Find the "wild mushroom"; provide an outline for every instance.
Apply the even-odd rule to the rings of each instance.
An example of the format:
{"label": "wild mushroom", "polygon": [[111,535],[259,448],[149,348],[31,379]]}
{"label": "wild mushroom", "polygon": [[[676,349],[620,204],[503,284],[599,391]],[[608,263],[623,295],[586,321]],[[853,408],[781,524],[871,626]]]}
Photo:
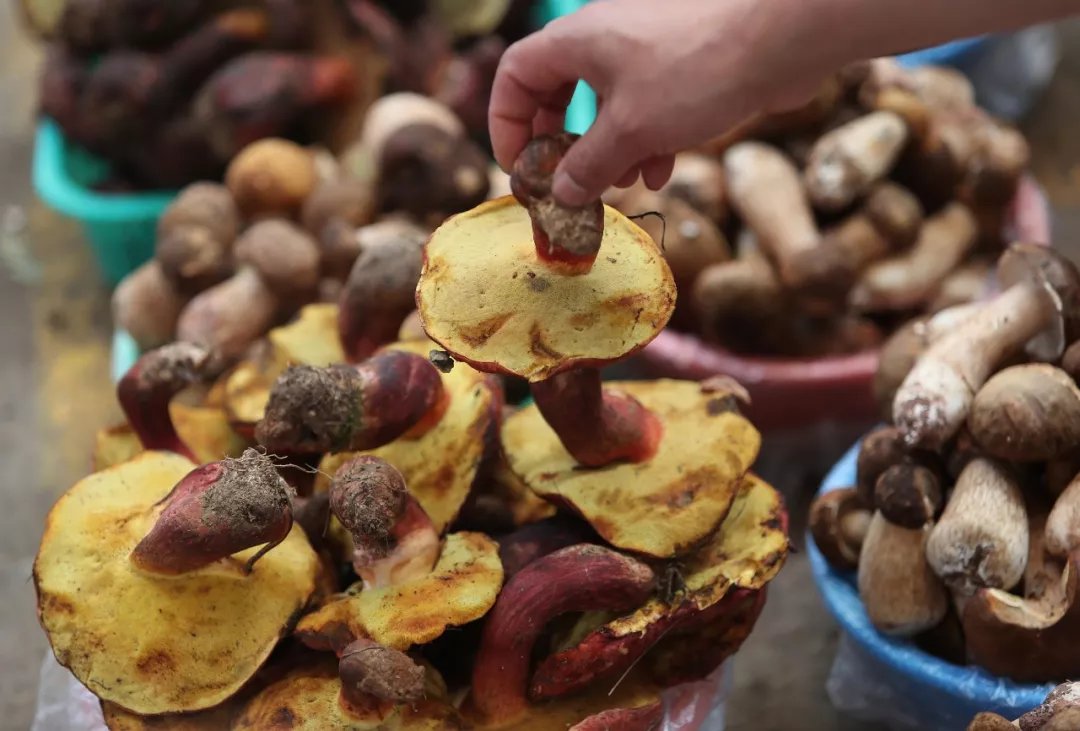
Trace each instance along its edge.
{"label": "wild mushroom", "polygon": [[185,343],[173,343],[144,354],[123,376],[117,386],[118,400],[129,424],[146,450],[167,450],[195,460],[190,448],[180,439],[169,412],[169,403],[180,391],[207,378],[208,353],[198,346]]}
{"label": "wild mushroom", "polygon": [[340,467],[330,490],[332,512],[352,536],[354,566],[362,580],[344,593],[330,598],[320,609],[302,619],[296,631],[301,640],[315,649],[340,649],[350,642],[365,637],[397,650],[433,641],[450,627],[464,625],[485,615],[495,602],[504,578],[496,543],[480,533],[456,532],[443,539],[416,499],[410,494],[400,473],[382,459],[362,455]]}
{"label": "wild mushroom", "polygon": [[182,290],[190,293],[200,291],[227,278],[232,273],[231,248],[240,228],[240,216],[230,191],[222,185],[214,183],[196,183],[185,187],[164,212],[157,225],[157,240],[155,256],[164,274]]}
{"label": "wild mushroom", "polygon": [[966,731],[1015,731],[1017,726],[1005,718],[995,713],[988,712],[984,712],[976,715],[966,729]]}
{"label": "wild mushroom", "polygon": [[159,262],[155,259],[143,264],[121,280],[114,291],[111,300],[112,317],[116,327],[131,335],[142,352],[170,343],[174,338],[177,323],[181,312],[189,300],[165,274]]}
{"label": "wild mushroom", "polygon": [[[291,529],[287,490],[266,457],[251,451],[243,458],[198,467],[179,455],[148,451],[127,462],[85,478],[69,490],[52,508],[34,567],[40,618],[58,660],[97,696],[140,714],[176,713],[210,708],[233,695],[254,675],[314,592],[319,560],[298,527]],[[257,524],[247,524],[247,513],[258,517]]]}
{"label": "wild mushroom", "polygon": [[[665,644],[698,641],[695,660],[669,656],[646,659],[646,666],[653,666],[666,681],[681,682],[706,676],[735,651],[750,632],[763,603],[765,587],[780,569],[789,547],[786,532],[787,517],[778,492],[756,477],[748,474],[727,518],[710,542],[666,569],[664,582],[671,576],[676,584],[662,588],[661,594],[628,614],[593,627],[580,638],[539,661],[530,679],[529,696],[534,702],[575,694],[602,680],[615,679],[655,651],[666,655]],[[707,636],[719,639],[714,645],[706,641]]]}
{"label": "wild mushroom", "polygon": [[211,462],[227,457],[240,457],[247,447],[251,446],[250,441],[234,429],[224,406],[224,383],[219,381],[211,387],[201,384],[191,386],[178,393],[168,404],[169,417],[181,442],[189,448],[199,463]]}
{"label": "wild mushroom", "polygon": [[[272,388],[263,418],[256,427],[256,440],[268,449],[297,453],[335,452],[371,448],[390,442],[412,429],[425,430],[438,420],[445,406],[443,387],[438,371],[423,357],[399,351],[385,351],[356,366],[338,364],[323,369],[306,366],[291,366],[280,375]],[[427,416],[430,423],[421,423]]]}
{"label": "wild mushroom", "polygon": [[[512,470],[537,493],[572,505],[607,539],[624,548],[666,557],[705,538],[722,519],[757,448],[758,435],[742,417],[730,411],[724,400],[688,382],[625,383],[602,389],[597,365],[618,360],[649,342],[668,320],[675,300],[671,276],[653,240],[611,208],[605,211],[602,229],[597,205],[565,212],[544,195],[544,170],[551,172],[568,140],[539,140],[517,161],[515,191],[527,199],[537,221],[531,221],[526,209],[509,200],[492,201],[451,219],[434,233],[425,250],[426,262],[417,292],[418,307],[427,334],[454,357],[484,371],[515,374],[530,380],[536,403],[508,419],[502,433]],[[599,486],[620,483],[620,520],[611,520],[614,493]],[[479,250],[473,244],[477,236],[508,243]],[[636,520],[647,511],[651,521]]]}
{"label": "wild mushroom", "polygon": [[1023,348],[1036,360],[1056,360],[1063,352],[1066,336],[1075,326],[1080,275],[1071,263],[1041,245],[1015,244],[999,259],[998,274],[1005,291],[981,307],[979,311],[931,346],[912,369],[897,392],[893,408],[894,422],[904,433],[905,440],[912,445],[937,449],[951,438],[968,417],[975,394],[1002,360]]}
{"label": "wild mushroom", "polygon": [[883,633],[910,637],[941,623],[949,607],[948,596],[944,586],[928,564],[928,536],[932,534],[934,504],[941,497],[923,477],[919,466],[899,465],[886,470],[879,478],[875,496],[877,507],[862,545],[858,568],[858,591],[871,622]]}
{"label": "wild mushroom", "polygon": [[1051,555],[1061,558],[1067,558],[1070,553],[1080,547],[1080,479],[1075,475],[1057,498],[1047,518],[1045,530],[1045,549]]}
{"label": "wild mushroom", "polygon": [[310,152],[294,142],[277,138],[265,138],[248,145],[230,162],[224,182],[240,210],[249,218],[267,215],[274,216],[292,217],[316,187],[318,180],[314,158]]}
{"label": "wild mushroom", "polygon": [[889,467],[903,462],[910,452],[903,443],[900,432],[894,427],[885,426],[873,430],[864,437],[860,445],[856,463],[856,488],[860,503],[869,508],[874,506],[875,489],[878,479]]}
{"label": "wild mushroom", "polygon": [[863,504],[854,488],[844,488],[827,492],[815,499],[811,507],[808,526],[815,545],[830,564],[841,570],[854,570],[858,565],[860,551],[865,540],[873,512]]}
{"label": "wild mushroom", "polygon": [[816,143],[810,154],[804,175],[807,192],[812,203],[821,209],[831,211],[842,210],[889,172],[907,140],[908,132],[903,119],[893,112],[877,110],[825,133]]}
{"label": "wild mushroom", "polygon": [[966,597],[982,587],[1009,590],[1023,578],[1029,543],[1029,528],[1023,496],[1015,479],[1006,466],[985,458],[975,458],[969,462],[960,475],[943,514],[931,532],[927,545],[927,560],[939,577],[955,591]]}
{"label": "wild mushroom", "polygon": [[[439,373],[443,386],[442,412],[430,427],[419,432],[407,433],[389,443],[361,453],[349,451],[324,457],[318,469],[327,476],[334,475],[343,463],[362,453],[383,459],[402,473],[410,491],[429,516],[440,533],[453,523],[467,503],[481,472],[482,464],[499,445],[487,445],[485,437],[488,432],[499,428],[501,420],[497,412],[501,409],[501,390],[493,379],[463,363],[457,363],[449,373]],[[426,338],[422,340],[390,344],[384,351],[397,351],[428,357],[436,346]],[[321,475],[316,478],[315,490],[328,487],[328,481]]]}
{"label": "wild mushroom", "polygon": [[[1080,707],[1080,684],[1076,681],[1069,681],[1058,686],[1047,695],[1042,704],[1021,716],[1017,722],[1021,731],[1067,731],[1072,728],[1077,728],[1076,724],[1080,719],[1076,712]],[[1074,725],[1065,724],[1066,719]]]}

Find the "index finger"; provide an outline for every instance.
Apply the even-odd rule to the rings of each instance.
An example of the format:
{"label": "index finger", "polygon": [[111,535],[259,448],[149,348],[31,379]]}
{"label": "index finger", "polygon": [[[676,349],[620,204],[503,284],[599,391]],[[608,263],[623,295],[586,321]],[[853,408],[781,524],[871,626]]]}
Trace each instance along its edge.
{"label": "index finger", "polygon": [[504,170],[509,171],[518,155],[533,136],[533,120],[542,112],[549,118],[564,114],[580,72],[574,68],[573,55],[565,48],[559,48],[554,34],[544,29],[512,45],[502,56],[493,84],[489,109],[489,131],[496,160]]}

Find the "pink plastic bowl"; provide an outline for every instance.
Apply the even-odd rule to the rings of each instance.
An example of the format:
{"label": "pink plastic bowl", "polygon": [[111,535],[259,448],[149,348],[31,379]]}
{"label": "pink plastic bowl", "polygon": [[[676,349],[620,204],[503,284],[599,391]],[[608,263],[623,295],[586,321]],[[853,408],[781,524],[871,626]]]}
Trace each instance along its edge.
{"label": "pink plastic bowl", "polygon": [[[767,430],[794,429],[825,421],[848,423],[872,422],[877,419],[877,408],[872,395],[872,384],[879,356],[878,349],[851,355],[809,359],[759,357],[739,355],[720,347],[702,342],[698,337],[669,330],[664,331],[637,356],[637,362],[650,376],[698,380],[721,374],[732,376],[747,388],[753,401],[748,414],[760,428]],[[1050,214],[1045,196],[1033,178],[1024,177],[1012,205],[1007,233],[1010,239],[1049,243],[1051,239]]]}

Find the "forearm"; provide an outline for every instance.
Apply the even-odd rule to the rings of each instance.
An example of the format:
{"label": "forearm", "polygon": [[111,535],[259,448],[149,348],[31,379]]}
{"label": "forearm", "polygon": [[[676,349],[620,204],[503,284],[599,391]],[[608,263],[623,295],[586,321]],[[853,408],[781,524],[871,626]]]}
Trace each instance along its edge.
{"label": "forearm", "polygon": [[1080,13],[1080,0],[814,0],[809,4],[819,6],[815,19],[820,31],[836,38],[837,53],[845,57],[836,59],[842,63],[864,58],[898,54],[935,45],[955,39],[1011,30]]}

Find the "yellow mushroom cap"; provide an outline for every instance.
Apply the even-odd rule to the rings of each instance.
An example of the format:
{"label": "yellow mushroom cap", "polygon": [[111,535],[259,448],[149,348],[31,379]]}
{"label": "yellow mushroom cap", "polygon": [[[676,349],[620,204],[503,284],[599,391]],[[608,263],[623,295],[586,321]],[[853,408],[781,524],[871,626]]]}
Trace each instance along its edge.
{"label": "yellow mushroom cap", "polygon": [[417,290],[418,309],[427,334],[451,354],[483,371],[512,374],[537,382],[575,366],[597,365],[617,360],[645,346],[664,328],[673,313],[676,293],[671,271],[651,236],[613,208],[605,208],[604,236],[596,262],[588,274],[573,276],[556,273],[537,260],[529,213],[510,196],[493,200],[447,220],[432,235],[425,248],[425,262]]}
{"label": "yellow mushroom cap", "polygon": [[760,447],[760,434],[744,416],[728,407],[730,399],[723,393],[711,392],[694,382],[662,380],[646,382],[610,382],[604,387],[630,394],[652,412],[663,423],[663,435],[655,456],[643,463],[616,463],[600,469],[581,469],[533,404],[509,417],[502,428],[503,445],[510,467],[537,495],[578,512],[608,542],[623,550],[663,558],[690,551],[707,539],[725,518]]}
{"label": "yellow mushroom cap", "polygon": [[254,675],[312,595],[319,561],[298,525],[246,575],[241,563],[256,552],[258,547],[238,553],[234,562],[222,562],[179,576],[150,575],[135,568],[128,555],[154,524],[160,509],[158,504],[195,465],[181,456],[163,452],[144,452],[131,460],[84,478],[64,494],[50,511],[34,568],[39,617],[57,659],[98,697],[140,714],[175,713],[209,708],[229,698]]}

